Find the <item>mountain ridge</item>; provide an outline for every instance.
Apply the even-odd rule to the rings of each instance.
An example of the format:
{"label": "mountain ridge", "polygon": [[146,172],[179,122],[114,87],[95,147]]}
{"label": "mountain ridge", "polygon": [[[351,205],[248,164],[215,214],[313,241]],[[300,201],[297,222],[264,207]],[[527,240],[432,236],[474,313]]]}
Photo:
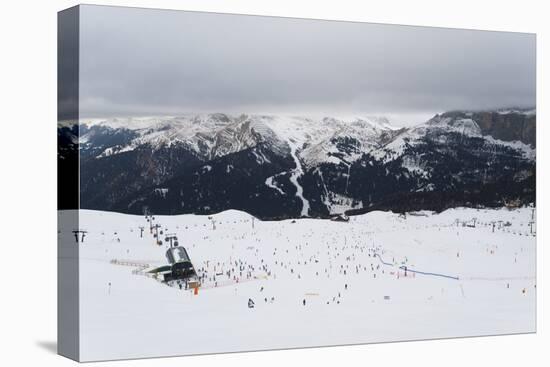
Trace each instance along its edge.
{"label": "mountain ridge", "polygon": [[[278,219],[304,217],[329,217],[336,214],[366,211],[376,208],[388,210],[419,210],[428,208],[438,210],[449,205],[484,206],[498,206],[509,200],[535,201],[535,131],[536,111],[453,111],[439,114],[422,124],[406,128],[393,127],[387,119],[371,117],[331,118],[315,119],[297,116],[204,114],[165,118],[117,119],[81,124],[78,138],[81,167],[81,202],[83,208],[141,213],[146,209],[161,214],[208,214],[229,209],[245,210],[261,219]],[[492,186],[492,192],[483,191]]]}

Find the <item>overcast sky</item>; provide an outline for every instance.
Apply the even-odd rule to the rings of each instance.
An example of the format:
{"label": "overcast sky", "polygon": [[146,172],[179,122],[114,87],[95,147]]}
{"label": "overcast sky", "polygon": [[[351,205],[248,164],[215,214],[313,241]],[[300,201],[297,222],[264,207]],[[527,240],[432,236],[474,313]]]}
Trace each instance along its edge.
{"label": "overcast sky", "polygon": [[93,6],[85,6],[81,8],[80,67],[80,109],[82,117],[169,115],[188,112],[269,113],[286,113],[327,115],[386,114],[412,119],[451,109],[479,109],[515,106],[526,107],[535,105],[535,36],[530,34],[478,31],[310,20]]}

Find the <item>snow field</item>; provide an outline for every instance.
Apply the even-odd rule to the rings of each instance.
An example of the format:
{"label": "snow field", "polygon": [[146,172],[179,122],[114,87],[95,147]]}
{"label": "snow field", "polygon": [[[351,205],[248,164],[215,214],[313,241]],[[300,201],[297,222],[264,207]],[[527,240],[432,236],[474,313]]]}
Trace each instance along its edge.
{"label": "snow field", "polygon": [[[272,222],[253,220],[249,214],[232,210],[210,216],[156,216],[154,223],[161,225],[163,233],[176,233],[180,245],[186,248],[203,281],[198,295],[166,285],[135,270],[164,265],[167,245],[157,246],[144,217],[86,210],[80,212],[80,227],[88,232],[80,248],[80,305],[81,355],[84,360],[110,359],[361,343],[449,337],[531,332],[535,330],[536,283],[535,278],[536,243],[529,224],[533,215],[531,208],[488,210],[458,208],[435,214],[424,212],[402,217],[392,213],[378,212],[352,217],[348,223],[311,219],[301,219]],[[60,235],[63,246],[77,246],[71,228],[62,228]],[[457,277],[458,280],[429,275],[415,274],[412,270]],[[255,300],[255,309],[247,308],[248,298]],[[492,221],[502,221],[493,232]],[[139,226],[145,227],[142,239]]]}

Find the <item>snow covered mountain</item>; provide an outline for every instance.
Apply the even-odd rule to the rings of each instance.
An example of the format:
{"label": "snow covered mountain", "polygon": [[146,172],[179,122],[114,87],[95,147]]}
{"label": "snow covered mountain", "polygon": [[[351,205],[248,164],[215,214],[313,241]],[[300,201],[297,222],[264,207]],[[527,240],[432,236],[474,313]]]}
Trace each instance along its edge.
{"label": "snow covered mountain", "polygon": [[[83,208],[136,213],[142,213],[145,208],[159,214],[178,214],[185,213],[210,214],[229,209],[244,210],[262,219],[278,219],[294,217],[324,217],[343,212],[356,213],[378,209],[400,211],[422,209],[440,210],[455,205],[476,205],[499,206],[509,200],[534,201],[535,139],[535,111],[509,110],[482,112],[450,112],[436,116],[425,123],[411,128],[395,128],[386,119],[378,117],[316,118],[273,115],[248,115],[206,114],[171,117],[136,118],[84,121],[79,126],[78,136],[81,170],[81,204]],[[75,134],[74,129],[64,128],[65,133]]]}
{"label": "snow covered mountain", "polygon": [[[280,154],[288,153],[291,145],[304,149],[301,155],[307,164],[314,164],[335,150],[330,145],[330,140],[342,137],[352,137],[362,144],[358,149],[369,150],[376,147],[382,133],[398,130],[390,125],[386,119],[373,117],[359,117],[343,119],[328,118],[316,119],[294,116],[248,115],[233,116],[218,113],[216,114],[190,115],[175,117],[114,119],[85,122],[80,139],[82,150],[100,158],[129,151],[147,145],[154,150],[180,145],[193,152],[199,158],[208,160],[244,150],[265,143]],[[110,140],[105,140],[105,136],[109,136]]]}

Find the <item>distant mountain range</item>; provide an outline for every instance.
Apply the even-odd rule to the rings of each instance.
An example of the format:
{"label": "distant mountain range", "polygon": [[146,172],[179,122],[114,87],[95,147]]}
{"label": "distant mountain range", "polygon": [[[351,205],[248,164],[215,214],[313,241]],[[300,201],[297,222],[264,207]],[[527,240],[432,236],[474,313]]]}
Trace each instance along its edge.
{"label": "distant mountain range", "polygon": [[354,214],[374,210],[392,210],[398,212],[426,209],[438,211],[457,206],[502,206],[508,202],[529,203],[535,200],[535,160],[536,110],[512,109],[480,112],[454,111],[435,116],[423,124],[408,128],[394,127],[383,117],[324,118],[320,119],[271,115],[248,115],[206,114],[175,117],[114,119],[82,123],[78,126],[63,126],[58,129],[60,163],[71,161],[78,150],[80,157],[80,208],[140,214],[145,210],[159,214],[210,214],[229,209],[244,210],[262,219],[277,219],[303,217],[327,217],[342,213]]}

